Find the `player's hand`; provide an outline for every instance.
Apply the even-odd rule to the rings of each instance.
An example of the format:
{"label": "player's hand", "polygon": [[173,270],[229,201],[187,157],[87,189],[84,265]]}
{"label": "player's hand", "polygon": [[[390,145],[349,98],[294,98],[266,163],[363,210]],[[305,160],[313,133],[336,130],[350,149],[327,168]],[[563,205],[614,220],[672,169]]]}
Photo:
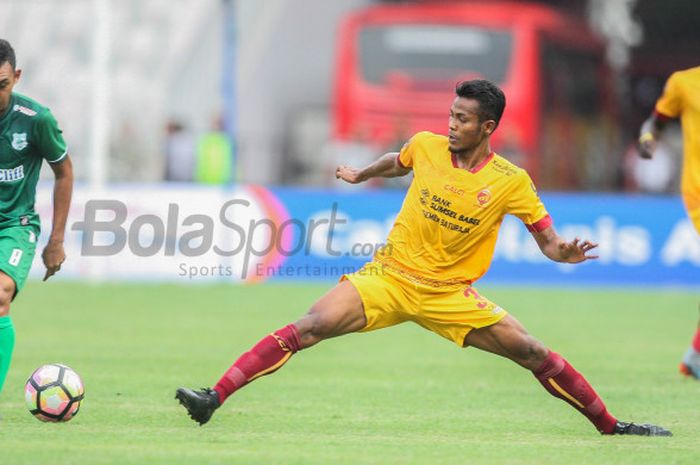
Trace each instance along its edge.
{"label": "player's hand", "polygon": [[652,138],[648,138],[639,141],[639,156],[644,159],[651,159],[656,148],[656,140]]}
{"label": "player's hand", "polygon": [[55,242],[49,241],[49,242],[42,252],[42,258],[47,270],[43,279],[45,281],[59,271],[63,262],[65,261],[66,256],[62,242]]}
{"label": "player's hand", "polygon": [[356,169],[349,167],[345,165],[341,165],[336,168],[335,175],[337,179],[341,179],[351,184],[357,184],[366,180],[366,177],[364,177],[361,170]]}
{"label": "player's hand", "polygon": [[559,248],[561,261],[569,263],[579,263],[591,259],[597,259],[598,255],[588,255],[588,252],[597,247],[598,245],[587,240],[580,242],[579,238],[575,238],[572,242],[563,242],[559,244]]}

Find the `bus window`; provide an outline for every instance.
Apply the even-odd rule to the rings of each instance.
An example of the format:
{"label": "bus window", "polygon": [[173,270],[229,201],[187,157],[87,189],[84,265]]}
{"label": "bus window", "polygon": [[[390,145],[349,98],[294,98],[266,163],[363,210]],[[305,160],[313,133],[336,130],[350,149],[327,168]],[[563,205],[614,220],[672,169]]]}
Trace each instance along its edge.
{"label": "bus window", "polygon": [[362,29],[359,35],[359,54],[362,77],[370,84],[385,84],[394,76],[401,76],[413,83],[435,80],[443,81],[455,79],[466,76],[485,78],[502,84],[508,70],[512,48],[512,35],[508,32],[469,26],[456,26],[433,24],[369,26]]}

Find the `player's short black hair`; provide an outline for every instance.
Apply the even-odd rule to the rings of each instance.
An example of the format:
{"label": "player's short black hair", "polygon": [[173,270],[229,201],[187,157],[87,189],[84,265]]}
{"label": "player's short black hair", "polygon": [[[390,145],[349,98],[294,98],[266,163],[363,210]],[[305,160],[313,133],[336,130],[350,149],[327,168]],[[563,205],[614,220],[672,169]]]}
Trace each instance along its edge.
{"label": "player's short black hair", "polygon": [[465,98],[477,100],[480,108],[479,113],[479,121],[494,120],[498,126],[506,104],[505,94],[498,86],[487,80],[471,80],[469,81],[463,81],[457,84],[455,90],[457,96]]}
{"label": "player's short black hair", "polygon": [[16,67],[16,60],[15,51],[7,40],[0,39],[0,65],[6,62],[8,62],[14,71]]}

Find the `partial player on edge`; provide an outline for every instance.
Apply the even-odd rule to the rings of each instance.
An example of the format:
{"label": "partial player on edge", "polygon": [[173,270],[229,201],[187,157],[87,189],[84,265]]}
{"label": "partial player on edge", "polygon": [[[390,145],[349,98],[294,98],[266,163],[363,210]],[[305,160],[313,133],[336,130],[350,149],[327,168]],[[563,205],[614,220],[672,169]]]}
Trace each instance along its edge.
{"label": "partial player on edge", "polygon": [[52,229],[47,245],[41,254],[46,268],[44,281],[59,271],[65,259],[63,241],[73,188],[73,168],[62,134],[55,119],[48,108],[25,96],[12,91],[21,76],[21,70],[17,69],[15,52],[7,40],[0,39],[0,388],[1,392],[9,368],[15,342],[15,331],[9,312],[11,303],[23,287],[32,264],[40,231],[40,219],[34,208],[36,188],[43,160],[47,161],[54,174],[53,209]]}
{"label": "partial player on edge", "polygon": [[[680,117],[682,127],[684,152],[680,188],[682,197],[690,220],[700,236],[700,66],[685,70],[674,72],[667,81],[663,93],[656,103],[654,113],[641,125],[639,141],[639,153],[642,158],[649,159],[653,157],[657,142],[668,121]],[[680,364],[681,374],[700,380],[700,322],[699,322],[693,339]]]}

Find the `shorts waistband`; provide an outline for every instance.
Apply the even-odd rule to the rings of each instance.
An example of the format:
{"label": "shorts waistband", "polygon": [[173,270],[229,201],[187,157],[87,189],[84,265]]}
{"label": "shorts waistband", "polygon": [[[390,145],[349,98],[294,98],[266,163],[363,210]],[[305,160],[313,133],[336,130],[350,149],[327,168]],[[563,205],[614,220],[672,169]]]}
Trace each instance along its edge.
{"label": "shorts waistband", "polygon": [[469,286],[473,282],[469,280],[456,278],[447,280],[441,280],[423,276],[408,268],[392,258],[375,256],[374,260],[378,263],[390,270],[400,275],[410,281],[414,283],[436,288],[440,288],[456,286]]}

